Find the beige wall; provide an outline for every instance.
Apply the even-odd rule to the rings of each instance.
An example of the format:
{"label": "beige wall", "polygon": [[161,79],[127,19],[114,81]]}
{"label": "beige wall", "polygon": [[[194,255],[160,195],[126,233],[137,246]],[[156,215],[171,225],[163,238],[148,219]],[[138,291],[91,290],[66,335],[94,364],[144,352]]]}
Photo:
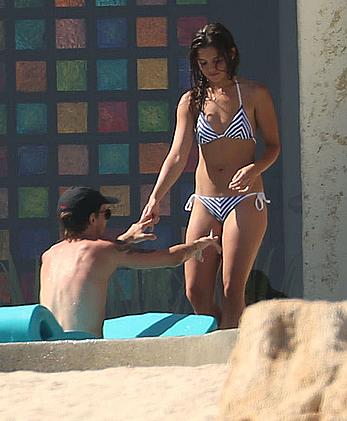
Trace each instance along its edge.
{"label": "beige wall", "polygon": [[300,102],[301,161],[302,169],[303,231],[303,257],[304,297],[308,299],[322,298],[336,300],[347,299],[347,200],[346,196],[347,176],[347,62],[347,7],[346,0],[297,0]]}

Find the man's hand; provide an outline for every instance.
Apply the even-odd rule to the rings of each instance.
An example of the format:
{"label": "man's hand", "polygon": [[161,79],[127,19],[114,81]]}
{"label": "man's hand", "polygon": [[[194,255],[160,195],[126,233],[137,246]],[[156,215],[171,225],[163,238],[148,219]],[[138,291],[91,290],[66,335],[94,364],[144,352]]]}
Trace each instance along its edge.
{"label": "man's hand", "polygon": [[206,248],[210,246],[214,246],[218,253],[220,254],[222,249],[219,243],[219,237],[213,235],[213,230],[211,229],[209,236],[202,237],[197,240],[194,241],[194,244],[197,244],[198,246],[197,250],[194,252],[194,256],[197,261],[203,262],[204,260],[202,251]]}
{"label": "man's hand", "polygon": [[154,226],[155,222],[156,223],[152,217],[148,217],[133,224],[130,227],[125,233],[118,236],[116,241],[121,241],[127,244],[134,244],[149,240],[152,241],[157,239],[157,236],[152,232],[146,232],[146,230]]}

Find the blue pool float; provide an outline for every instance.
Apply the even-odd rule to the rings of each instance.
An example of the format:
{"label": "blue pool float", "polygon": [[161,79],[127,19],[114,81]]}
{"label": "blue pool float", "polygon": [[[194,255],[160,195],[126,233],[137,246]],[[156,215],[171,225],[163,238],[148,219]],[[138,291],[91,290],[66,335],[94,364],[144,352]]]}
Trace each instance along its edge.
{"label": "blue pool float", "polygon": [[[200,335],[217,330],[216,320],[213,316],[186,314],[162,313],[145,313],[143,314],[129,315],[105,320],[103,326],[103,335],[104,339],[125,339],[151,337],[176,336],[185,336]],[[51,312],[45,307],[39,304],[32,305],[10,306],[0,307],[0,343],[15,342],[69,340],[96,339],[94,335],[88,332],[74,331],[64,331]]]}

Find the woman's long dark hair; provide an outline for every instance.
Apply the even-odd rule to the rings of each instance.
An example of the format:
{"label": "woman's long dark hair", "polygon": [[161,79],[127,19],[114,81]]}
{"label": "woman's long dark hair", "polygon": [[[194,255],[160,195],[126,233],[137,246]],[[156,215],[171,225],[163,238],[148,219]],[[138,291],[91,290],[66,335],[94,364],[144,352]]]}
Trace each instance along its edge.
{"label": "woman's long dark hair", "polygon": [[[204,103],[207,93],[208,81],[201,71],[198,62],[198,51],[203,48],[214,47],[219,52],[220,56],[224,58],[227,65],[227,73],[230,79],[234,78],[239,62],[239,53],[233,37],[229,30],[220,23],[211,23],[200,29],[194,36],[191,45],[189,57],[190,61],[192,90],[191,91],[191,108],[197,113],[203,109]],[[231,54],[231,49],[234,49],[235,54],[233,58]]]}

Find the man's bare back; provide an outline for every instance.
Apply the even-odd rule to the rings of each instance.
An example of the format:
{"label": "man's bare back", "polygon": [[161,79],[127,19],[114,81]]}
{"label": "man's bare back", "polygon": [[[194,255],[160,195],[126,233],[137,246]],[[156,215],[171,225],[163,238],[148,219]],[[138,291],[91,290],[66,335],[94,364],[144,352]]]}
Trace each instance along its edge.
{"label": "man's bare back", "polygon": [[99,337],[101,333],[100,328],[105,317],[105,309],[108,280],[111,275],[109,265],[104,265],[103,259],[97,257],[97,250],[102,240],[90,240],[84,239],[71,242],[63,241],[51,247],[42,257],[41,279],[40,302],[52,311],[58,321],[65,330],[80,330],[90,332]]}
{"label": "man's bare back", "polygon": [[58,204],[58,213],[65,231],[65,239],[54,245],[43,254],[40,275],[40,303],[50,309],[64,330],[78,330],[92,333],[98,337],[102,337],[102,326],[105,315],[105,310],[108,282],[112,273],[120,266],[138,269],[144,268],[171,267],[177,266],[192,257],[202,260],[202,251],[209,246],[215,246],[219,252],[218,238],[212,235],[201,238],[189,244],[180,244],[172,246],[166,249],[143,252],[131,249],[130,245],[146,240],[153,240],[157,237],[152,233],[146,233],[147,228],[155,223],[149,219],[134,224],[114,242],[100,239],[105,229],[110,212],[106,205],[110,202],[98,192],[92,189],[83,187],[70,188],[61,197]]}

